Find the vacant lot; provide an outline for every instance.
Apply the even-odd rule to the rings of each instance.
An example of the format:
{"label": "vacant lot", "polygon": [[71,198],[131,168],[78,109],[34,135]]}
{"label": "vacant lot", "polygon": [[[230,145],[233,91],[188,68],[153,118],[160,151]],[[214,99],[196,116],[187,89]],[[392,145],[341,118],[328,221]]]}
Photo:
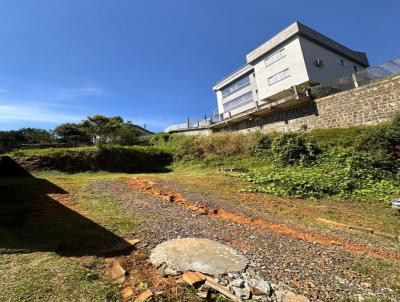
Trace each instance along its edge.
{"label": "vacant lot", "polygon": [[[130,301],[148,287],[159,294],[155,299],[169,301],[195,301],[199,299],[189,289],[181,288],[170,278],[162,278],[146,261],[150,249],[160,242],[177,237],[205,237],[228,244],[247,256],[253,266],[258,267],[265,277],[275,283],[282,281],[313,301],[357,301],[362,298],[366,301],[400,301],[400,255],[397,241],[370,234],[323,224],[316,219],[323,218],[338,222],[372,228],[379,231],[394,234],[400,234],[400,215],[382,203],[343,202],[328,200],[315,201],[276,197],[259,193],[238,193],[247,183],[209,169],[181,168],[172,172],[153,174],[129,174],[100,172],[69,174],[58,172],[38,172],[27,176],[0,179],[1,206],[0,245],[0,301],[123,301],[121,294],[131,289]],[[123,283],[116,283],[109,275],[109,258],[120,260],[130,275]],[[113,248],[131,239],[141,239],[140,243],[130,253],[113,251]]]}

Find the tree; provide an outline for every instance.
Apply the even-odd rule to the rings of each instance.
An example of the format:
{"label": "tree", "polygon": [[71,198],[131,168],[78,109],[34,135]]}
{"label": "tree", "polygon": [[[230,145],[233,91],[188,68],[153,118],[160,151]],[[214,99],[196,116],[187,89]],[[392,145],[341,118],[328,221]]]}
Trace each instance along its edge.
{"label": "tree", "polygon": [[23,128],[18,130],[4,131],[0,131],[0,146],[5,147],[13,147],[22,145],[27,144],[43,144],[52,143],[55,141],[53,135],[48,131],[43,129],[29,128]]}
{"label": "tree", "polygon": [[53,130],[53,133],[58,137],[61,142],[66,143],[70,143],[74,145],[89,144],[93,143],[92,142],[90,134],[88,130],[82,123],[78,124],[70,123],[66,123],[60,125]]}
{"label": "tree", "polygon": [[25,140],[24,144],[39,144],[50,143],[54,142],[54,138],[50,132],[46,130],[42,129],[30,128],[23,128],[18,131],[21,133]]}
{"label": "tree", "polygon": [[116,143],[120,144],[121,145],[133,145],[138,143],[138,138],[142,133],[138,130],[137,126],[133,125],[132,123],[128,121],[128,122],[122,124],[117,134]]}
{"label": "tree", "polygon": [[86,121],[85,119],[82,124],[87,129],[91,136],[94,143],[100,147],[106,144],[110,144],[115,143],[118,141],[120,131],[124,122],[122,118],[118,116],[114,117],[108,117],[100,115],[96,115],[92,116],[89,116]]}

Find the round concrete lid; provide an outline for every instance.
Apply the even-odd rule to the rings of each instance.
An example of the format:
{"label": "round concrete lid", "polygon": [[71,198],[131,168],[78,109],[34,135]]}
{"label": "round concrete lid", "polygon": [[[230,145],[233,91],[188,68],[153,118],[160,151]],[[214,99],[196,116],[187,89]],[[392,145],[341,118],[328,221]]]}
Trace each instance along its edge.
{"label": "round concrete lid", "polygon": [[164,262],[168,267],[178,271],[184,272],[187,271],[198,271],[206,274],[213,275],[221,274],[229,272],[237,272],[246,268],[248,261],[245,257],[240,255],[233,249],[217,242],[206,239],[190,238],[186,238],[182,239],[175,239],[161,243],[155,248],[153,250],[150,256],[150,262],[157,267],[161,266]]}

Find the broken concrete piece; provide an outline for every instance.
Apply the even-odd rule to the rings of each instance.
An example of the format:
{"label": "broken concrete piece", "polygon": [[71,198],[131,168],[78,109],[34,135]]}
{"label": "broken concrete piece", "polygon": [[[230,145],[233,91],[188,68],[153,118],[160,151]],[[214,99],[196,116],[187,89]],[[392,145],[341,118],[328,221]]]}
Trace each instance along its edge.
{"label": "broken concrete piece", "polygon": [[199,272],[185,272],[182,277],[185,282],[192,286],[197,285],[201,283],[204,283],[206,279],[206,276]]}
{"label": "broken concrete piece", "polygon": [[258,279],[250,279],[249,282],[249,284],[251,288],[251,292],[255,295],[265,295],[269,296],[272,290],[271,284],[267,281]]}
{"label": "broken concrete piece", "polygon": [[145,291],[140,294],[134,301],[135,302],[143,302],[147,300],[148,299],[153,296],[153,295],[152,291],[148,289],[148,290]]}
{"label": "broken concrete piece", "polygon": [[198,271],[210,275],[214,275],[223,274],[229,272],[237,272],[246,268],[248,262],[246,258],[238,254],[231,248],[217,242],[206,239],[188,238],[176,239],[164,242],[158,245],[152,252],[150,256],[150,262],[157,267],[161,266],[164,262],[170,268],[175,270],[184,272],[189,271]]}

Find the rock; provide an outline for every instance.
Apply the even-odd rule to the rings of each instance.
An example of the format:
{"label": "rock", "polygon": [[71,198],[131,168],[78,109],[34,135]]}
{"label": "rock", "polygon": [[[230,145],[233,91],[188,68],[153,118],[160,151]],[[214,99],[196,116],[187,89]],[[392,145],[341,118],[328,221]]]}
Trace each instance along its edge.
{"label": "rock", "polygon": [[167,267],[166,267],[164,271],[165,275],[170,276],[177,276],[182,274],[182,272],[174,270],[174,269]]}
{"label": "rock", "polygon": [[148,289],[148,285],[147,282],[144,282],[142,281],[138,283],[135,287],[138,291],[148,290],[146,289]]}
{"label": "rock", "polygon": [[109,254],[122,253],[133,249],[135,245],[141,241],[140,239],[128,239],[130,240],[125,240],[118,243],[112,247],[108,247],[100,250],[99,252],[102,254]]}
{"label": "rock", "polygon": [[284,289],[280,289],[275,292],[277,299],[278,302],[310,302],[308,298],[302,295],[297,295],[294,293],[290,291]]}
{"label": "rock", "polygon": [[260,279],[250,279],[249,282],[249,284],[251,288],[251,292],[255,295],[267,295],[269,296],[271,294],[272,288],[271,284],[267,281]]}
{"label": "rock", "polygon": [[158,268],[164,262],[168,267],[178,271],[184,272],[191,271],[196,271],[211,275],[216,275],[223,274],[227,272],[238,272],[246,268],[248,262],[246,258],[238,254],[232,248],[211,240],[206,239],[188,238],[176,239],[164,242],[154,248],[150,256],[150,262]]}
{"label": "rock", "polygon": [[207,298],[209,295],[209,288],[205,285],[204,284],[202,285],[197,289],[196,294],[200,297],[204,299],[208,299]]}
{"label": "rock", "polygon": [[250,299],[251,295],[251,293],[249,289],[243,288],[233,287],[233,288],[235,295],[236,296],[241,299],[247,300]]}
{"label": "rock", "polygon": [[134,301],[135,302],[143,302],[147,300],[148,299],[153,296],[153,295],[152,291],[148,289],[148,290],[145,291],[140,294]]}
{"label": "rock", "polygon": [[182,277],[184,281],[190,285],[194,286],[205,282],[206,278],[202,273],[198,272],[185,272]]}
{"label": "rock", "polygon": [[234,279],[232,283],[231,281],[231,285],[235,287],[242,288],[244,288],[245,282],[243,279],[235,279],[235,281]]}
{"label": "rock", "polygon": [[117,260],[113,260],[111,265],[110,272],[111,277],[117,281],[121,283],[125,280],[126,272]]}
{"label": "rock", "polygon": [[170,268],[165,264],[167,263],[163,263],[158,269],[158,271],[162,277],[173,276],[177,276],[181,274],[181,272],[175,270]]}
{"label": "rock", "polygon": [[123,299],[126,300],[132,297],[134,293],[134,291],[131,287],[127,287],[123,289],[121,294]]}

